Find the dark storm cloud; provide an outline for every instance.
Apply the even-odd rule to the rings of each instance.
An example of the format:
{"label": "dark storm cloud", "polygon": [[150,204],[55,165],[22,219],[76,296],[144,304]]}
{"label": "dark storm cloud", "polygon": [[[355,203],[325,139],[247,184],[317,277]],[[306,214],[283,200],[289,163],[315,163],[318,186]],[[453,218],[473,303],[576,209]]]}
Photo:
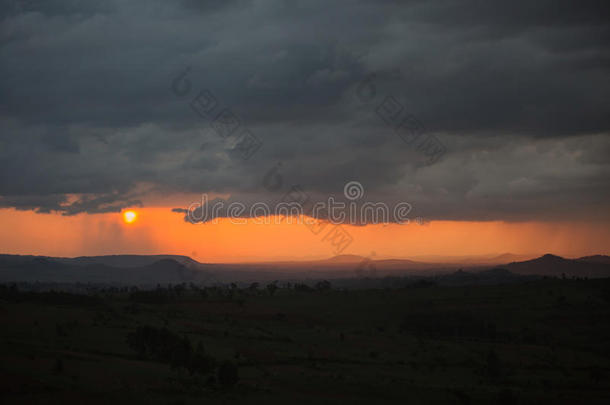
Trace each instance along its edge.
{"label": "dark storm cloud", "polygon": [[[408,201],[420,217],[450,219],[497,219],[516,220],[599,216],[608,209],[610,94],[608,2],[528,1],[506,2],[396,1],[333,3],[317,1],[100,1],[2,1],[0,37],[0,205],[65,213],[116,211],[158,192],[229,193],[234,200],[273,202],[293,184],[300,184],[313,196],[341,195],[345,183],[354,179],[362,183],[369,201]],[[188,104],[203,88],[211,91],[221,108],[230,108],[263,145],[248,161],[231,152],[231,143],[220,138]],[[387,96],[393,96],[447,147],[447,153],[434,165],[400,139],[374,111]],[[359,83],[371,73],[375,73],[375,99],[365,103],[355,96]],[[172,90],[172,81],[189,66],[190,93],[179,98]],[[263,186],[263,176],[280,162],[282,188],[271,191]]]}

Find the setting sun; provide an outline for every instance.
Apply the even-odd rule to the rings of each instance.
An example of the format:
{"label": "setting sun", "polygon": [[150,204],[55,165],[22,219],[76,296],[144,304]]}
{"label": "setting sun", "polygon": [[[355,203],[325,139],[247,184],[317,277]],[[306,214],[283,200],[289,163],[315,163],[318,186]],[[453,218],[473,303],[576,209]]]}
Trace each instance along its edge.
{"label": "setting sun", "polygon": [[137,213],[135,211],[131,211],[131,210],[123,213],[123,218],[126,223],[132,223],[136,221],[137,217]]}

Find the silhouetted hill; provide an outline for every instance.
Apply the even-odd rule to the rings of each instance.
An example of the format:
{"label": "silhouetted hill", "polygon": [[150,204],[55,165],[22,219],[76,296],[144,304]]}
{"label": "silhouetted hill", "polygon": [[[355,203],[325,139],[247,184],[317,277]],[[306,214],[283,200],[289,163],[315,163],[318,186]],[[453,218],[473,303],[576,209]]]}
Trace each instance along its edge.
{"label": "silhouetted hill", "polygon": [[105,256],[86,256],[71,258],[57,258],[56,260],[64,263],[76,265],[87,265],[100,264],[113,267],[126,268],[147,266],[159,261],[168,259],[177,262],[186,266],[196,266],[202,264],[187,256],[175,255],[109,255]]}
{"label": "silhouetted hill", "polygon": [[504,268],[494,268],[492,269],[476,272],[469,272],[461,269],[453,273],[439,276],[437,278],[438,283],[442,285],[483,285],[502,284],[522,281],[539,276],[525,275],[521,275],[515,274]]}
{"label": "silhouetted hill", "polygon": [[576,259],[579,261],[591,263],[597,263],[610,264],[610,256],[602,255],[594,255],[592,256],[587,256]]}
{"label": "silhouetted hill", "polygon": [[439,264],[443,263],[462,267],[467,266],[488,266],[503,265],[507,263],[521,261],[530,259],[534,257],[533,255],[527,255],[507,253],[504,253],[499,255],[478,255],[458,256],[436,255],[420,255],[411,257],[410,259],[420,263]]}
{"label": "silhouetted hill", "polygon": [[489,259],[490,262],[499,263],[506,263],[511,262],[522,261],[530,258],[533,255],[520,255],[509,253],[506,253],[493,257]]}
{"label": "silhouetted hill", "polygon": [[335,272],[334,277],[344,277],[349,273],[351,274],[363,266],[388,273],[406,273],[416,271],[423,271],[430,269],[448,268],[448,264],[441,264],[418,262],[405,259],[396,259],[374,260],[374,257],[370,258],[357,255],[338,255],[325,260],[303,261],[290,261],[259,263],[224,264],[219,266],[246,271],[249,270],[264,270],[288,272],[301,272],[305,270],[314,274],[319,274],[325,272]]}
{"label": "silhouetted hill", "polygon": [[0,255],[0,282],[26,281],[28,282],[89,283],[155,284],[160,283],[177,283],[193,281],[200,281],[207,276],[206,272],[191,268],[173,259],[165,258],[160,260],[150,261],[160,256],[152,256],[145,260],[138,257],[141,262],[150,264],[136,267],[134,260],[124,260],[113,257],[108,261],[112,263],[131,264],[131,266],[115,267],[104,264],[104,257],[90,258],[75,261],[79,264],[74,264],[69,259],[26,256]]}
{"label": "silhouetted hill", "polygon": [[357,255],[350,255],[347,254],[343,255],[339,255],[332,257],[328,259],[319,261],[319,262],[324,263],[359,263],[366,259],[365,257]]}
{"label": "silhouetted hill", "polygon": [[[125,255],[67,258],[57,258],[38,256],[0,255],[0,282],[14,282],[101,283],[117,283],[142,285],[190,282],[207,284],[272,280],[337,279],[354,278],[370,278],[413,276],[431,277],[447,276],[446,283],[495,283],[513,280],[515,275],[527,275],[581,277],[610,277],[610,265],[608,256],[592,256],[575,259],[568,259],[548,254],[532,260],[509,263],[502,268],[480,265],[457,265],[449,263],[429,263],[400,259],[373,260],[358,255],[343,255],[324,260],[301,262],[245,263],[237,264],[202,264],[186,256],[158,255],[145,256]],[[457,267],[468,270],[453,274]]]}
{"label": "silhouetted hill", "polygon": [[576,259],[567,259],[551,254],[546,254],[538,258],[521,262],[514,262],[506,265],[507,269],[514,273],[532,275],[543,275],[560,277],[565,274],[568,277],[606,277],[610,276],[610,263],[605,263],[599,259],[607,256],[590,256],[597,259],[582,258]]}

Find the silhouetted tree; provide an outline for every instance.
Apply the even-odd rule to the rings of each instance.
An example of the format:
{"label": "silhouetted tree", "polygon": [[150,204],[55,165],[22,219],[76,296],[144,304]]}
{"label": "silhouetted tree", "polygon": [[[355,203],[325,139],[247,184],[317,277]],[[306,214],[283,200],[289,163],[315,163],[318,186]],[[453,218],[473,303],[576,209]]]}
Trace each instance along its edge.
{"label": "silhouetted tree", "polygon": [[314,291],[312,288],[305,284],[301,283],[295,283],[294,286],[294,290],[297,291],[306,292],[310,292]]}
{"label": "silhouetted tree", "polygon": [[252,293],[256,293],[260,285],[258,282],[252,282],[248,288],[248,290]]}
{"label": "silhouetted tree", "polygon": [[267,291],[268,291],[270,296],[273,296],[278,288],[277,284],[277,281],[272,282],[274,283],[269,283],[266,287]]}
{"label": "silhouetted tree", "polygon": [[321,291],[327,291],[331,289],[332,287],[331,283],[330,282],[326,280],[324,280],[317,282],[314,286],[316,290]]}

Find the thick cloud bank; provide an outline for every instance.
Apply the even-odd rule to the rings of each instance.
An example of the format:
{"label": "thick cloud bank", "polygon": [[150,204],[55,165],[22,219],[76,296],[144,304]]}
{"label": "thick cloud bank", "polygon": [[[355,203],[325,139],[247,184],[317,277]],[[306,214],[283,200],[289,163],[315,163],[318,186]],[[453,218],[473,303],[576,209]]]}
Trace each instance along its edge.
{"label": "thick cloud bank", "polygon": [[233,201],[274,203],[296,184],[316,200],[342,196],[344,184],[355,180],[364,186],[366,201],[394,204],[405,200],[413,207],[413,215],[430,219],[519,220],[605,217],[610,213],[610,51],[610,4],[605,1],[410,1],[406,2],[244,1],[139,1],[5,0],[0,11],[0,206],[66,214],[110,212],[145,201],[149,194],[190,193],[228,194]]}

